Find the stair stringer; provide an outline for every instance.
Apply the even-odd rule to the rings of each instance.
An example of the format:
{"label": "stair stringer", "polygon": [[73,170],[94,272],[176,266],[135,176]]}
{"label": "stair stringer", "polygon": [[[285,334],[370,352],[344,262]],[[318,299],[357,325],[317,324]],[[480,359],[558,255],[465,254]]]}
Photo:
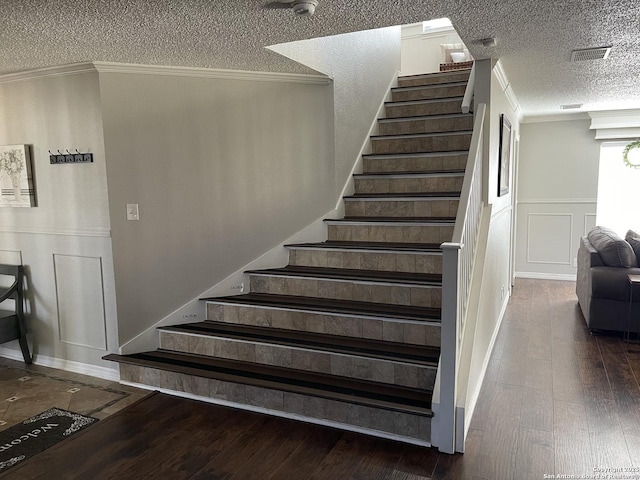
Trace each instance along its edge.
{"label": "stair stringer", "polygon": [[338,192],[334,209],[327,212],[303,229],[283,241],[257,258],[244,265],[219,282],[190,300],[160,320],[120,346],[119,354],[126,355],[159,348],[159,336],[157,331],[159,327],[175,325],[191,321],[203,320],[206,316],[201,299],[206,297],[223,296],[241,292],[237,287],[241,285],[245,286],[244,291],[248,291],[248,276],[245,272],[249,270],[258,270],[288,263],[288,252],[284,245],[309,242],[327,238],[327,227],[324,220],[328,218],[340,218],[344,216],[345,207],[343,197],[352,194],[355,190],[354,174],[361,173],[363,169],[363,155],[371,152],[371,137],[378,133],[378,120],[385,117],[385,103],[391,99],[392,93],[392,88],[397,86],[399,72],[396,70],[381,101],[357,156],[340,192]]}

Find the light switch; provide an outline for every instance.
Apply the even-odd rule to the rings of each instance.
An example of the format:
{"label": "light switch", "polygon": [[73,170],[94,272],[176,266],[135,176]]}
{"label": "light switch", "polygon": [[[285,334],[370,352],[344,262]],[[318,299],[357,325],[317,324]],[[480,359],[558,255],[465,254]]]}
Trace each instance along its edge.
{"label": "light switch", "polygon": [[139,209],[138,204],[126,204],[127,220],[131,221],[135,221],[139,220]]}

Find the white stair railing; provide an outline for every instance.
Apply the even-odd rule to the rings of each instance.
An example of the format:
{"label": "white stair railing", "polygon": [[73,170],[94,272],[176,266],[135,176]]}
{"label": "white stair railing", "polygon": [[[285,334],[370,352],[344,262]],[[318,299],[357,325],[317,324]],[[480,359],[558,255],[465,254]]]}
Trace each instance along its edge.
{"label": "white stair railing", "polygon": [[482,168],[483,132],[486,113],[486,104],[478,104],[476,110],[472,138],[452,240],[442,244],[443,256],[442,326],[441,341],[440,372],[439,437],[439,450],[446,453],[454,453],[456,442],[456,408],[458,369],[460,349],[465,327],[473,267],[483,205],[482,196]]}
{"label": "white stair railing", "polygon": [[467,85],[463,99],[461,110],[462,110],[462,113],[469,113],[471,110],[474,90],[475,88],[475,61],[472,66]]}

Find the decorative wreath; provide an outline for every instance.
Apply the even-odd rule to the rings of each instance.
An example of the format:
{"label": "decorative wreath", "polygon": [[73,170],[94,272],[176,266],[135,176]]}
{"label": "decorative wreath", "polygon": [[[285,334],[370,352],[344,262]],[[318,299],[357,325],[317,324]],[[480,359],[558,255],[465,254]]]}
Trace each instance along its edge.
{"label": "decorative wreath", "polygon": [[637,140],[627,145],[623,152],[623,160],[625,164],[626,165],[631,168],[640,168],[640,163],[633,163],[629,160],[628,156],[631,151],[635,149],[640,148],[640,140]]}

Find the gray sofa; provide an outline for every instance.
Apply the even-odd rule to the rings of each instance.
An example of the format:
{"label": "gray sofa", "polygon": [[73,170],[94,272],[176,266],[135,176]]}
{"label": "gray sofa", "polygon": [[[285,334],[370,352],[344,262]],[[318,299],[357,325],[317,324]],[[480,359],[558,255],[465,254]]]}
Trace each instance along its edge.
{"label": "gray sofa", "polygon": [[[591,332],[606,331],[626,332],[628,327],[630,288],[628,274],[640,275],[640,270],[634,248],[640,247],[640,243],[626,242],[609,229],[597,227],[586,236],[581,238],[577,260],[577,274],[576,291],[579,303],[587,325]],[[631,332],[640,332],[640,287],[633,290],[633,305],[631,313]],[[634,232],[629,232],[626,240],[633,240],[628,237]]]}

